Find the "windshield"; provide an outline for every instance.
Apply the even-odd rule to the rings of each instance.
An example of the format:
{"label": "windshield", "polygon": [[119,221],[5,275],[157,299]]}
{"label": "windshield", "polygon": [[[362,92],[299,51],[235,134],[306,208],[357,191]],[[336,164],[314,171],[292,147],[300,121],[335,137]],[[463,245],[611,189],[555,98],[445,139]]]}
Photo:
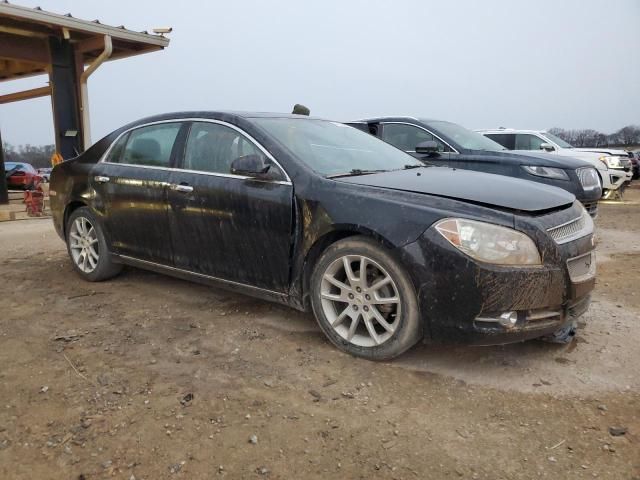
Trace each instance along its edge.
{"label": "windshield", "polygon": [[346,174],[353,171],[373,171],[402,169],[409,165],[423,166],[423,164],[409,155],[369,134],[341,123],[322,120],[281,118],[254,118],[253,121],[274,137],[314,170],[324,176]]}
{"label": "windshield", "polygon": [[497,151],[502,151],[506,150],[503,146],[476,132],[474,132],[454,123],[443,121],[436,121],[422,120],[425,124],[440,132],[445,137],[444,140],[448,139],[452,142],[456,143],[463,148],[470,150]]}
{"label": "windshield", "polygon": [[22,170],[26,170],[25,165],[19,163],[13,162],[5,162],[5,171],[8,171],[13,169]]}
{"label": "windshield", "polygon": [[573,146],[560,138],[554,135],[547,132],[543,132],[543,135],[553,142],[557,144],[559,147],[564,148],[574,148]]}

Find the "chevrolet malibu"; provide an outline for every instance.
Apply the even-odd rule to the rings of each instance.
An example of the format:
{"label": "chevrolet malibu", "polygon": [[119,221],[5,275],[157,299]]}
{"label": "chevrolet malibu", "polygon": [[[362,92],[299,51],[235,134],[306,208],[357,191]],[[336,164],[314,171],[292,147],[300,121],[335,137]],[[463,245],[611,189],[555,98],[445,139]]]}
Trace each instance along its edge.
{"label": "chevrolet malibu", "polygon": [[466,170],[427,166],[395,147],[342,123],[291,115],[208,112],[190,112],[151,117],[122,127],[96,143],[79,157],[56,166],[51,175],[51,203],[56,231],[65,240],[73,268],[87,281],[101,281],[116,275],[127,264],[276,301],[300,310],[312,310],[322,330],[333,344],[350,354],[372,359],[391,359],[419,342],[461,342],[486,345],[508,343],[539,337],[566,343],[573,336],[577,317],[586,311],[595,280],[593,221],[573,195],[561,189],[519,179]]}

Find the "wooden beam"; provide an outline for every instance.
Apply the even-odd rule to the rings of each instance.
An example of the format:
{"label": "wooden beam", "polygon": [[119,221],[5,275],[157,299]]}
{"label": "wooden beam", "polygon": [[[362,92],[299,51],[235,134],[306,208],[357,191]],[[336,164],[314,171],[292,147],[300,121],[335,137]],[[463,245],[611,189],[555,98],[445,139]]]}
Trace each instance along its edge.
{"label": "wooden beam", "polygon": [[0,41],[3,47],[0,51],[0,58],[21,61],[33,62],[41,64],[49,64],[50,62],[48,43],[44,40],[33,38],[14,36],[16,35],[0,35]]}
{"label": "wooden beam", "polygon": [[13,93],[0,96],[0,104],[10,103],[30,99],[42,97],[51,95],[51,87],[49,86],[42,87]]}

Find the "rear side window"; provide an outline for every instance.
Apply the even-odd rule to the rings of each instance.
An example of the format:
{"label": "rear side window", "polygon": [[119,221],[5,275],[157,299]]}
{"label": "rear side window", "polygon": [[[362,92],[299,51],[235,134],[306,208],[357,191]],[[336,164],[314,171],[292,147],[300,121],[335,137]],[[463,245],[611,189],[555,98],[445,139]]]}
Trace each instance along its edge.
{"label": "rear side window", "polygon": [[485,136],[494,141],[498,143],[508,150],[515,150],[515,134],[485,134]]}
{"label": "rear side window", "polygon": [[129,135],[130,134],[126,133],[117,140],[107,155],[104,160],[105,161],[113,163],[118,163],[121,161],[124,150],[125,145]]}
{"label": "rear side window", "polygon": [[438,145],[438,152],[450,151],[447,146],[430,133],[422,129],[415,126],[403,124],[390,124],[383,124],[382,135],[382,139],[398,148],[407,152],[415,152],[416,146],[421,143],[427,141],[435,141]]}
{"label": "rear side window", "polygon": [[544,140],[534,135],[530,134],[516,134],[515,150],[539,150],[541,145],[546,142]]}
{"label": "rear side window", "polygon": [[181,126],[179,123],[165,123],[139,128],[129,132],[127,136],[122,138],[114,147],[110,153],[108,161],[133,165],[166,167],[170,167],[171,153],[175,141]]}
{"label": "rear side window", "polygon": [[[220,124],[205,122],[195,122],[190,129],[186,147],[183,168],[189,170],[226,174],[231,174],[231,163],[238,158],[245,156],[260,156],[264,158],[265,162],[269,163],[263,152],[251,141],[239,131]],[[270,172],[278,178],[282,176],[277,170],[276,166],[272,165]]]}

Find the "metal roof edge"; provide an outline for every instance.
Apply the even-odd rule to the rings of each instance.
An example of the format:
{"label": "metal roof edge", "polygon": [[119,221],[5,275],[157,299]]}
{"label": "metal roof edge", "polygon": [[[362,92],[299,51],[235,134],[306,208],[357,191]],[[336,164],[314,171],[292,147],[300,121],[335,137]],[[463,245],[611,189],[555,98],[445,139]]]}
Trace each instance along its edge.
{"label": "metal roof edge", "polygon": [[170,39],[163,36],[139,32],[117,27],[106,25],[92,21],[77,19],[73,17],[17,5],[9,4],[6,0],[0,3],[0,15],[6,15],[14,18],[33,21],[50,25],[54,25],[73,30],[89,33],[105,35],[109,35],[116,39],[137,42],[164,48],[169,45]]}

